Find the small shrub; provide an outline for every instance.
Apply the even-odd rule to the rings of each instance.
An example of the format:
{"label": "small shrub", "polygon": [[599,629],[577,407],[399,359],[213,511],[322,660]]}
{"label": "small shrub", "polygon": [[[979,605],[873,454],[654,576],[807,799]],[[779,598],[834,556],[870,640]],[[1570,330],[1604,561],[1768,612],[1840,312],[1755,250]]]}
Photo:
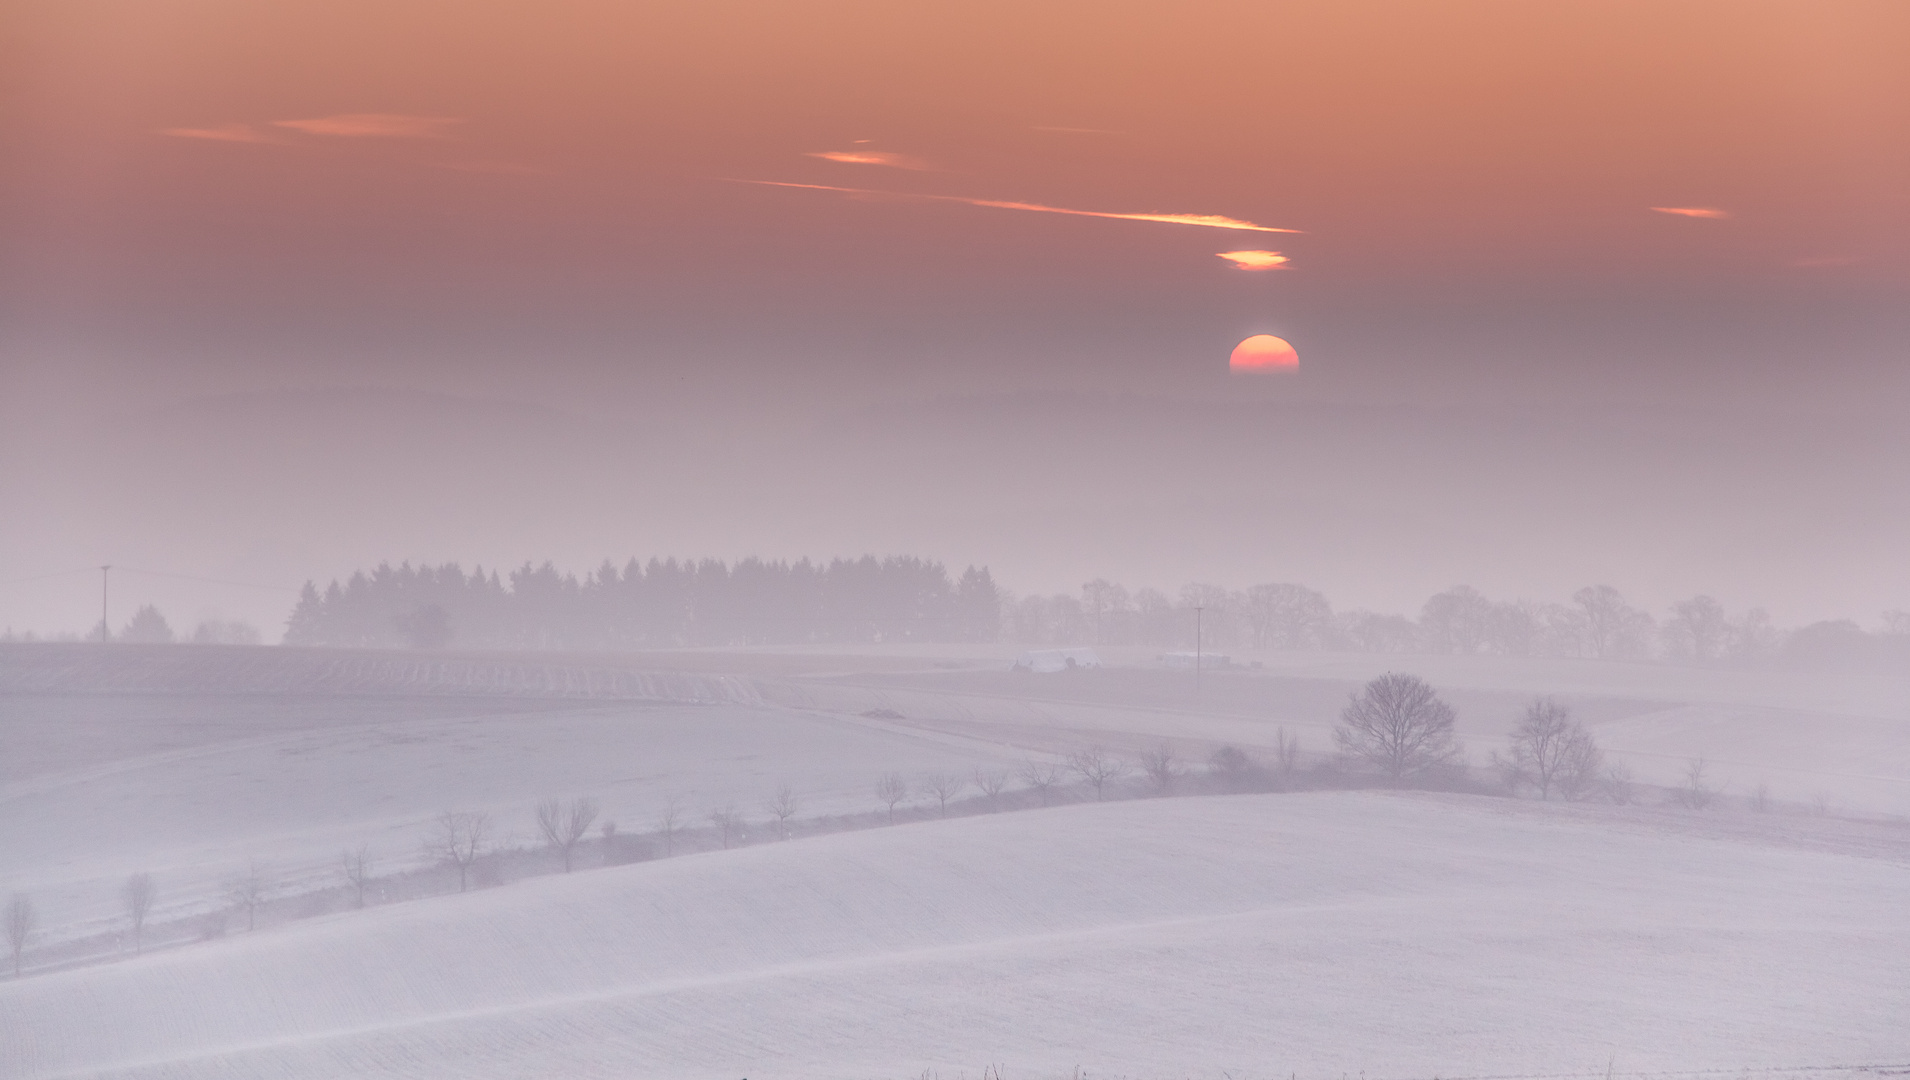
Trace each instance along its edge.
{"label": "small shrub", "polygon": [[1716,798],[1718,790],[1710,785],[1706,777],[1707,763],[1703,758],[1689,760],[1681,785],[1672,792],[1672,798],[1678,805],[1697,812],[1708,808]]}
{"label": "small shrub", "polygon": [[1255,767],[1252,759],[1240,748],[1230,745],[1222,745],[1209,756],[1209,764],[1213,775],[1223,790],[1234,792],[1249,790],[1249,779]]}
{"label": "small shrub", "polygon": [[1601,780],[1601,786],[1606,799],[1617,805],[1631,805],[1636,797],[1632,770],[1626,764],[1614,762],[1608,765]]}

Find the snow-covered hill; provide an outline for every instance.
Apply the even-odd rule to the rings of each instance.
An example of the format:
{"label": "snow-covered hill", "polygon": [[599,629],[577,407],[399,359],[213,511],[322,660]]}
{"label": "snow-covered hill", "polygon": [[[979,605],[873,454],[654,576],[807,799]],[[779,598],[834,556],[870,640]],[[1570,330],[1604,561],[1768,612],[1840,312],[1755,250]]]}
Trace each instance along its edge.
{"label": "snow-covered hill", "polygon": [[[493,818],[492,845],[535,843],[534,806],[545,797],[593,796],[627,834],[651,831],[665,798],[678,797],[686,825],[706,825],[709,811],[729,806],[760,822],[763,802],[785,782],[798,794],[803,815],[872,809],[874,781],[889,770],[911,777],[934,768],[965,775],[977,765],[1009,768],[1018,758],[976,743],[953,746],[873,720],[762,706],[605,702],[495,712],[496,703],[466,702],[473,712],[448,710],[428,697],[369,703],[345,697],[324,703],[265,697],[179,701],[170,709],[117,719],[98,736],[143,749],[0,784],[0,888],[30,892],[42,913],[43,943],[123,927],[118,887],[131,872],[151,871],[161,886],[155,921],[198,915],[224,904],[223,884],[257,861],[279,894],[339,884],[338,854],[367,844],[385,873],[427,861],[421,847],[439,813],[481,811]],[[77,697],[15,708],[45,710],[44,726],[111,707]],[[221,711],[237,711],[212,738]]]}
{"label": "snow-covered hill", "polygon": [[1910,862],[1899,847],[1870,852],[1810,850],[1790,839],[1700,836],[1686,818],[1654,811],[1572,808],[1451,796],[1323,793],[1091,804],[843,834],[521,882],[472,894],[335,915],[117,963],[0,983],[0,1075],[11,1077],[646,1077],[859,1078],[974,1075],[995,1062],[1012,1078],[1087,1074],[1137,1077],[1418,1076],[1834,1066],[1908,1059]]}

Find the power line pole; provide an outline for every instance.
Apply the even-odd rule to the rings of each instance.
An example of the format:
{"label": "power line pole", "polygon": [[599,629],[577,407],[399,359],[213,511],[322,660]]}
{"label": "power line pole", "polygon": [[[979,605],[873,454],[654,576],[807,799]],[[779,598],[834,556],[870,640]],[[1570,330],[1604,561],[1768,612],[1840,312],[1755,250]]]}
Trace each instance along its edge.
{"label": "power line pole", "polygon": [[111,568],[110,564],[100,566],[102,573],[102,603],[101,640],[102,644],[107,643],[110,639],[107,602],[108,594],[108,573]]}
{"label": "power line pole", "polygon": [[1195,685],[1197,699],[1201,698],[1202,638],[1202,614],[1204,609],[1203,605],[1196,605],[1196,646]]}

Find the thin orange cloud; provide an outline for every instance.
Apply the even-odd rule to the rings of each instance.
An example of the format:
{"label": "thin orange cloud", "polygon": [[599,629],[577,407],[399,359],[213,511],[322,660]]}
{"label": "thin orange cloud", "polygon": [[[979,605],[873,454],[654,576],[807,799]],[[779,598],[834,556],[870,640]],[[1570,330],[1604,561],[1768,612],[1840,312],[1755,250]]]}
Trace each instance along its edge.
{"label": "thin orange cloud", "polygon": [[1665,214],[1703,219],[1725,219],[1732,216],[1729,212],[1721,209],[1710,207],[1649,207],[1653,211]]}
{"label": "thin orange cloud", "polygon": [[1263,271],[1279,269],[1287,265],[1291,260],[1279,252],[1266,250],[1240,250],[1220,253],[1216,256],[1228,260],[1238,269],[1253,271]]}
{"label": "thin orange cloud", "polygon": [[233,123],[214,128],[168,128],[159,130],[160,134],[174,137],[224,142],[245,143],[260,143],[269,141],[265,135],[242,123]]}
{"label": "thin orange cloud", "polygon": [[905,155],[871,150],[848,151],[809,152],[805,156],[841,163],[878,165],[917,171],[927,171],[931,167],[922,160]]}
{"label": "thin orange cloud", "polygon": [[461,172],[492,175],[552,175],[552,170],[517,162],[494,160],[477,160],[475,161],[447,161],[431,163],[436,167],[448,170]]}
{"label": "thin orange cloud", "polygon": [[1302,230],[1266,226],[1218,215],[1184,214],[1120,213],[1071,209],[1038,204],[943,195],[919,194],[798,183],[741,179],[733,181],[757,185],[837,192],[852,195],[949,202],[973,206],[1109,219],[1154,222],[1243,231],[1274,233],[1298,233]]}
{"label": "thin orange cloud", "polygon": [[274,121],[274,126],[295,130],[305,134],[340,137],[400,138],[448,138],[448,127],[464,122],[460,118],[433,117],[378,113],[355,113],[308,119]]}
{"label": "thin orange cloud", "polygon": [[1118,135],[1126,133],[1120,131],[1080,127],[1052,126],[1034,126],[1029,130],[1052,133],[1081,134],[1099,134]]}

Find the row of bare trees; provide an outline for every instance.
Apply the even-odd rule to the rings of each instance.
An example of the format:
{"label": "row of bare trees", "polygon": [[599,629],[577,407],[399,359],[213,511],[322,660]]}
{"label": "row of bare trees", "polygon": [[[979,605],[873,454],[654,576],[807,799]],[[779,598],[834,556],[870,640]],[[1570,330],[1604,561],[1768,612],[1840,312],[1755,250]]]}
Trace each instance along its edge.
{"label": "row of bare trees", "polygon": [[[1195,774],[1197,763],[1183,758],[1171,743],[1163,743],[1130,756],[1121,756],[1098,744],[1073,750],[1060,761],[1028,760],[1013,771],[978,767],[968,776],[939,770],[925,773],[913,784],[900,773],[887,773],[876,782],[873,793],[886,808],[889,823],[894,823],[899,807],[914,798],[933,802],[939,817],[947,817],[949,806],[972,787],[990,812],[1000,809],[1014,779],[1044,807],[1052,805],[1071,781],[1092,794],[1095,801],[1104,801],[1125,779],[1138,778],[1151,796],[1173,795],[1186,777]],[[1208,774],[1218,779],[1221,790],[1243,790],[1250,785],[1247,778],[1262,768],[1240,748],[1229,745],[1218,748],[1206,761]],[[1299,740],[1282,727],[1277,730],[1273,766],[1282,776],[1293,773],[1301,754]]]}
{"label": "row of bare trees", "polygon": [[[1441,770],[1463,767],[1463,754],[1453,732],[1455,713],[1423,680],[1411,675],[1389,674],[1368,683],[1346,706],[1334,734],[1341,753],[1384,774],[1393,786],[1403,786]],[[1626,804],[1636,801],[1636,785],[1628,766],[1607,760],[1589,730],[1559,701],[1545,696],[1528,702],[1510,735],[1508,754],[1493,753],[1490,762],[1509,792],[1530,791],[1540,799],[1576,801],[1601,795],[1613,803]],[[1670,802],[1687,809],[1702,810],[1714,805],[1721,791],[1710,779],[1706,760],[1690,759],[1677,785],[1669,790]],[[1748,798],[1753,811],[1768,812],[1774,805],[1768,784],[1760,784]],[[1814,807],[1820,814],[1828,810],[1821,796]]]}
{"label": "row of bare trees", "polygon": [[[156,882],[152,874],[142,871],[130,875],[122,884],[119,895],[136,951],[143,951],[144,932],[158,895]],[[39,926],[37,909],[29,896],[16,892],[10,896],[4,911],[4,921],[14,975],[19,977],[26,947]]]}
{"label": "row of bare trees", "polygon": [[[1349,701],[1333,734],[1341,753],[1380,772],[1396,788],[1442,770],[1462,768],[1464,754],[1454,732],[1456,714],[1423,679],[1407,674],[1389,673],[1371,681]],[[1500,772],[1509,790],[1532,789],[1543,801],[1556,797],[1573,800],[1587,796],[1608,776],[1601,751],[1583,724],[1574,719],[1567,707],[1548,697],[1529,703],[1511,734],[1509,755],[1493,754],[1492,765]]]}
{"label": "row of bare trees", "polygon": [[1201,609],[1200,634],[1207,647],[1298,650],[1333,649],[1386,653],[1496,654],[1614,659],[1653,659],[1692,664],[1757,664],[1771,661],[1805,667],[1910,655],[1910,612],[1884,612],[1880,633],[1870,635],[1850,621],[1822,622],[1788,632],[1780,631],[1761,608],[1731,613],[1715,598],[1702,594],[1671,604],[1659,618],[1631,603],[1613,585],[1587,585],[1562,603],[1520,599],[1493,601],[1469,585],[1457,585],[1427,598],[1416,617],[1361,610],[1337,611],[1322,593],[1297,583],[1263,583],[1239,591],[1201,582],[1184,586],[1177,596],[1146,588],[1133,592],[1115,582],[1097,578],[1082,585],[1079,595],[1027,596],[1003,601],[1005,637],[1026,644],[1193,647],[1196,633],[1195,607]]}
{"label": "row of bare trees", "polygon": [[[978,767],[967,774],[932,769],[912,780],[899,772],[884,773],[872,787],[890,825],[911,801],[932,802],[940,818],[972,787],[990,812],[1001,809],[1014,779],[1044,807],[1052,805],[1072,780],[1101,802],[1124,779],[1139,776],[1152,796],[1172,795],[1195,767],[1164,742],[1129,759],[1096,744],[1077,749],[1059,761],[1030,759],[1013,771]],[[1343,759],[1367,766],[1398,788],[1445,770],[1463,769],[1463,753],[1454,733],[1455,713],[1422,678],[1391,672],[1366,684],[1346,705],[1332,734]],[[1634,801],[1632,774],[1620,764],[1608,764],[1588,729],[1554,698],[1539,698],[1528,703],[1511,734],[1508,754],[1493,753],[1491,763],[1510,792],[1529,790],[1540,799],[1581,800],[1599,793],[1620,804]],[[436,817],[423,849],[436,863],[456,869],[460,893],[469,889],[473,867],[496,848],[492,818],[480,811],[449,811]],[[568,873],[574,870],[577,852],[602,814],[595,798],[544,799],[535,807],[536,832]],[[1266,767],[1236,746],[1217,748],[1206,760],[1207,774],[1225,791],[1249,790]],[[136,952],[142,950],[145,929],[159,893],[152,874],[140,871],[123,882],[120,895]],[[255,860],[224,888],[232,909],[245,911],[249,931],[272,893],[265,869]],[[3,913],[15,974],[38,919],[29,897],[15,893]],[[1705,810],[1719,797],[1703,759],[1694,759],[1670,797],[1688,809]],[[367,845],[341,854],[340,869],[357,907],[364,907],[376,867]],[[670,856],[692,821],[682,796],[670,793],[657,816],[655,834]],[[787,840],[804,800],[785,782],[761,803],[780,840]],[[709,811],[706,819],[725,850],[746,833],[748,823],[733,802]],[[1291,776],[1303,755],[1299,740],[1283,727],[1276,731],[1270,766],[1277,776]],[[1770,790],[1762,784],[1750,798],[1753,810],[1769,810]],[[615,822],[603,821],[600,832],[607,845],[617,837]]]}
{"label": "row of bare trees", "polygon": [[[427,853],[458,869],[460,892],[468,888],[470,868],[490,849],[490,816],[474,812],[448,812],[439,816],[426,846]],[[537,808],[538,827],[547,843],[562,857],[566,873],[572,869],[573,854],[599,813],[595,799],[580,798],[568,803],[546,799]],[[256,929],[259,911],[273,898],[273,888],[267,868],[257,859],[249,861],[243,871],[222,886],[229,909],[244,912],[248,932]],[[131,874],[121,885],[119,897],[135,952],[143,952],[144,936],[159,895],[155,875],[144,871]],[[25,949],[38,927],[37,910],[28,895],[13,893],[3,911],[14,974],[19,974]],[[342,854],[339,867],[357,907],[364,908],[368,889],[374,879],[375,864],[367,844]]]}

